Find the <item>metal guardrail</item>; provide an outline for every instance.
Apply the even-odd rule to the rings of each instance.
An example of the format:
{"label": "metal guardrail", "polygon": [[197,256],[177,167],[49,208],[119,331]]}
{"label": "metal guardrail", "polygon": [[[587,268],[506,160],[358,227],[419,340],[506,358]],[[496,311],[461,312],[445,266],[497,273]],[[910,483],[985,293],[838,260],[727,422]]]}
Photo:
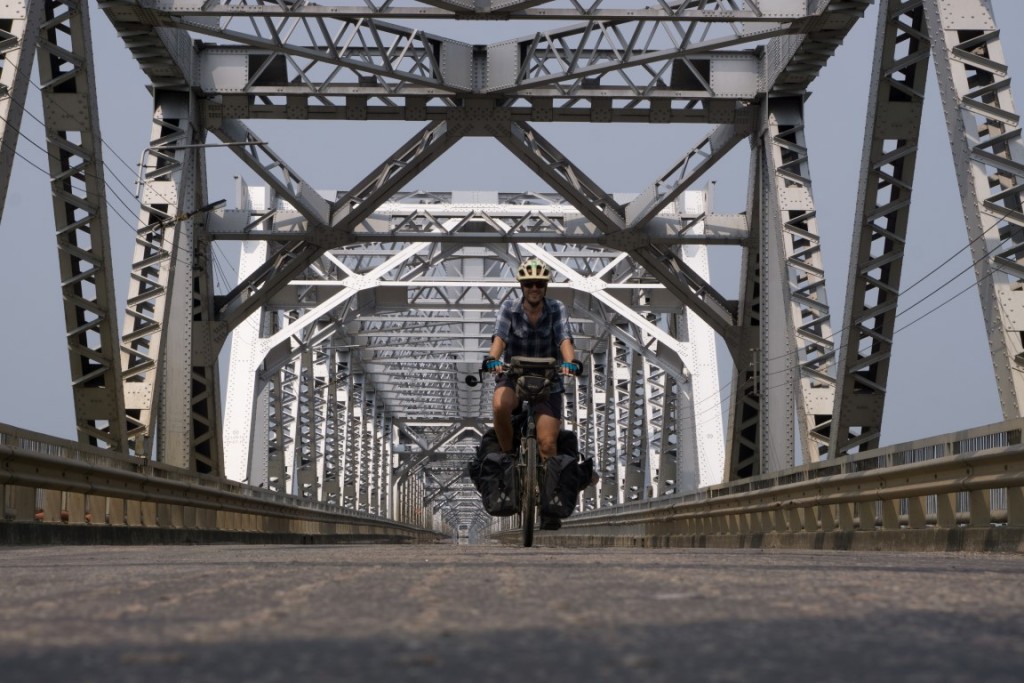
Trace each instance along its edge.
{"label": "metal guardrail", "polygon": [[377,537],[422,541],[438,538],[434,532],[355,510],[341,508],[219,478],[192,473],[143,458],[120,454],[0,424],[0,484],[5,522],[48,522],[101,526],[314,535]]}
{"label": "metal guardrail", "polygon": [[[879,449],[854,456],[810,464],[682,494],[579,513],[565,521],[562,532],[542,535],[541,543],[577,545],[759,545],[770,542],[776,545],[826,547],[820,534],[834,535],[832,547],[851,547],[852,540],[880,532],[888,534],[887,546],[901,546],[895,535],[906,532],[907,546],[922,550],[922,531],[985,530],[979,546],[1024,550],[1024,448],[1021,442],[1024,421],[1020,419]],[[923,544],[950,548],[950,534],[930,534]],[[515,543],[515,533],[502,532],[494,536]],[[992,540],[999,534],[1007,543]]]}

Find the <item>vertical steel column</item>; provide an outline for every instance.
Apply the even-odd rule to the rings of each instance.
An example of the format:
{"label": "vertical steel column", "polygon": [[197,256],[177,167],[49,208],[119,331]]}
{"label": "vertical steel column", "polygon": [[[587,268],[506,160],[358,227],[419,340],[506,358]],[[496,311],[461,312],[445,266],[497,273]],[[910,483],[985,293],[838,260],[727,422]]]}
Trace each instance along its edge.
{"label": "vertical steel column", "polygon": [[[266,382],[257,382],[256,370],[261,357],[259,343],[262,333],[263,320],[269,325],[275,319],[274,314],[255,311],[232,331],[227,389],[224,412],[223,442],[225,455],[224,473],[227,478],[238,481],[248,478],[253,485],[258,485],[262,480],[253,470],[263,471],[267,466],[266,459],[268,454],[256,446],[266,442],[268,400]],[[241,243],[238,268],[238,282],[242,282],[267,260],[267,240],[246,240]],[[249,195],[244,187],[239,187],[239,205],[251,213],[253,209]],[[257,226],[256,231],[262,230],[262,226]]]}
{"label": "vertical steel column", "polygon": [[192,249],[194,256],[190,299],[192,303],[190,320],[191,330],[191,350],[189,383],[183,388],[190,401],[190,410],[191,466],[195,471],[220,477],[224,475],[223,429],[219,357],[227,332],[225,323],[216,321],[213,243],[207,229],[208,214],[201,210],[209,205],[206,190],[205,155],[201,154],[194,155],[196,203],[200,205],[193,227]]}
{"label": "vertical steel column", "polygon": [[327,381],[325,400],[324,446],[323,450],[324,466],[322,482],[322,500],[329,504],[340,505],[340,480],[343,475],[339,460],[342,435],[342,415],[343,411],[339,397],[339,384],[338,349],[327,347],[326,351]]}
{"label": "vertical steel column", "polygon": [[[639,386],[633,393],[637,406],[631,413],[635,424],[630,432],[636,433],[638,430],[641,437],[638,444],[642,459],[642,485],[641,498],[646,499],[661,496],[662,459],[666,438],[663,405],[667,379],[666,372],[652,365],[645,357],[634,353],[634,361],[636,369],[635,380]],[[651,337],[640,329],[637,335],[646,343]]]}
{"label": "vertical steel column", "polygon": [[733,355],[734,366],[731,385],[726,452],[728,460],[726,474],[729,482],[761,473],[761,373],[759,352],[763,298],[762,293],[763,274],[762,252],[765,191],[764,186],[764,167],[759,140],[755,139],[750,157],[747,210],[748,236],[743,245],[740,272],[741,276],[737,319],[739,326],[737,348]]}
{"label": "vertical steel column", "polygon": [[356,466],[356,459],[358,452],[358,427],[356,419],[357,398],[355,394],[355,382],[351,364],[350,354],[346,351],[341,353],[346,362],[340,364],[339,371],[344,374],[344,399],[342,423],[343,428],[341,457],[340,464],[343,481],[342,492],[342,506],[354,509],[357,507]]}
{"label": "vertical steel column", "polygon": [[353,504],[354,509],[366,511],[367,506],[367,480],[366,473],[367,457],[368,431],[365,400],[365,378],[361,373],[357,373],[353,383],[354,423],[354,432],[352,458],[355,493]]}
{"label": "vertical steel column", "polygon": [[0,217],[3,213],[19,136],[21,121],[25,107],[32,66],[32,60],[39,35],[43,4],[43,0],[21,0],[21,2],[8,2],[0,7]]}
{"label": "vertical steel column", "polygon": [[611,439],[613,457],[615,487],[611,493],[614,497],[613,504],[621,504],[628,498],[627,483],[627,471],[630,458],[629,445],[629,413],[631,409],[631,397],[630,393],[632,386],[629,348],[616,338],[610,341],[611,348],[609,354],[612,364],[609,374],[609,395],[612,413],[608,423],[612,432]]}
{"label": "vertical steel column", "polygon": [[[290,492],[289,472],[287,455],[290,451],[291,441],[284,396],[284,375],[286,370],[282,367],[269,378],[267,389],[268,405],[268,421],[267,425],[268,437],[266,464],[268,488],[285,493]],[[250,471],[254,471],[257,462],[254,458]]]}
{"label": "vertical steel column", "polygon": [[[782,283],[782,310],[774,299],[779,293],[774,283],[768,307],[773,314],[768,326],[769,347],[762,346],[762,364],[768,374],[769,395],[773,412],[786,393],[795,393],[798,431],[804,462],[817,461],[827,455],[835,392],[834,350],[816,214],[812,196],[807,149],[804,137],[803,104],[799,97],[771,98],[768,103],[766,128],[764,137],[766,172],[772,209],[768,218],[772,229],[766,245],[771,253],[780,250],[768,263],[769,275]],[[787,466],[793,462],[792,445],[775,432],[784,425],[768,418],[773,428],[768,434],[769,460],[777,466]],[[779,386],[783,383],[795,382],[792,390]],[[784,343],[778,335],[785,333]]]}
{"label": "vertical steel column", "polygon": [[1024,231],[1024,188],[1024,143],[1010,88],[1011,80],[989,0],[925,0],[927,24],[951,144],[989,344],[1004,418],[1011,419],[1024,415]]}
{"label": "vertical steel column", "polygon": [[281,401],[280,402],[281,412],[278,417],[282,424],[284,438],[282,454],[285,466],[287,486],[283,490],[290,495],[301,495],[300,476],[301,443],[299,411],[299,403],[302,390],[301,381],[302,363],[301,354],[297,354],[280,369],[279,376]]}
{"label": "vertical steel column", "polygon": [[382,426],[382,434],[388,437],[381,439],[383,452],[382,463],[382,482],[379,488],[380,502],[380,514],[390,519],[396,519],[397,507],[394,495],[394,480],[393,476],[396,464],[392,450],[392,446],[396,441],[396,432],[393,425],[392,415],[382,412],[381,416]]}
{"label": "vertical steel column", "polygon": [[312,449],[315,458],[314,463],[314,474],[317,485],[315,499],[321,502],[327,501],[323,488],[326,468],[326,452],[327,434],[330,426],[329,421],[328,405],[331,400],[328,394],[330,387],[328,364],[329,364],[329,350],[318,347],[311,350],[312,362],[311,420],[310,429]]}
{"label": "vertical steel column", "polygon": [[624,365],[626,369],[620,389],[623,406],[620,416],[624,437],[625,452],[623,462],[623,491],[626,501],[646,498],[645,479],[649,465],[648,448],[649,440],[647,430],[651,427],[648,412],[648,401],[645,368],[646,360],[627,346],[624,350]]}
{"label": "vertical steel column", "polygon": [[[194,100],[188,92],[155,90],[152,139],[143,162],[143,188],[134,256],[123,328],[121,352],[128,420],[133,423],[130,447],[135,453],[150,455],[158,421],[161,439],[167,436],[161,447],[175,449],[170,459],[180,466],[190,447],[182,444],[183,434],[187,434],[190,408],[185,397],[177,395],[185,369],[191,367],[191,346],[187,338],[178,339],[186,346],[172,349],[173,361],[171,371],[164,367],[168,343],[166,334],[168,322],[190,329],[192,272],[191,224],[187,212],[193,208],[196,165],[191,161],[196,149],[191,148],[196,132],[193,126]],[[173,385],[169,395],[163,386],[169,371]]]}
{"label": "vertical steel column", "polygon": [[[113,283],[101,141],[96,94],[88,3],[44,1],[37,50],[61,280],[78,439],[82,442],[124,452],[128,444],[121,366],[119,361],[116,304]],[[27,77],[26,60],[22,59],[14,82]],[[33,21],[39,10],[34,6],[27,7]]]}
{"label": "vertical steel column", "polygon": [[831,458],[879,447],[903,264],[929,58],[930,42],[926,33],[924,8],[920,0],[881,0],[859,184],[850,269],[848,277],[837,376],[836,399],[830,449]]}
{"label": "vertical steel column", "polygon": [[318,484],[317,471],[318,461],[315,406],[316,400],[316,390],[313,363],[313,351],[304,346],[298,354],[298,370],[299,374],[295,415],[297,419],[296,445],[297,493],[301,497],[316,500],[318,492],[317,488]]}
{"label": "vertical steel column", "polygon": [[594,457],[594,466],[599,478],[593,489],[594,498],[593,503],[596,509],[604,506],[604,492],[606,484],[606,466],[610,461],[608,439],[608,419],[607,390],[608,384],[607,371],[608,353],[603,351],[591,353],[589,373],[591,378],[589,382],[589,415],[586,444],[586,453]]}
{"label": "vertical steel column", "polygon": [[370,390],[367,394],[367,400],[365,404],[369,417],[366,423],[367,429],[367,440],[366,456],[368,461],[366,471],[367,511],[376,514],[378,510],[378,487],[380,483],[380,469],[382,460],[380,447],[382,438],[379,432],[377,392]]}

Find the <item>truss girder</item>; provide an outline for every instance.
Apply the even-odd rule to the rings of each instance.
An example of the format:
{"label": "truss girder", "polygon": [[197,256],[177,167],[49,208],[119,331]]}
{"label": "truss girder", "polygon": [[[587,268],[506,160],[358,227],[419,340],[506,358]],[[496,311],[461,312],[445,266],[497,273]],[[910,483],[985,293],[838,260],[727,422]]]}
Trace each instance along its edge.
{"label": "truss girder", "polygon": [[837,368],[836,399],[829,452],[836,457],[879,447],[901,281],[931,43],[925,23],[925,11],[921,0],[882,0],[880,7],[867,119],[856,216],[854,220],[853,261],[850,268],[843,319],[845,323]]}
{"label": "truss girder", "polygon": [[612,414],[609,426],[614,447],[611,451],[611,461],[606,467],[614,477],[614,486],[610,492],[613,497],[611,504],[621,504],[631,499],[630,486],[639,486],[640,477],[638,467],[631,473],[632,449],[639,434],[632,434],[630,430],[631,421],[633,380],[632,354],[624,343],[610,343],[611,369],[608,375]]}
{"label": "truss girder", "polygon": [[358,426],[355,420],[357,399],[355,378],[350,353],[344,352],[341,355],[343,359],[339,364],[339,371],[342,375],[343,387],[339,387],[339,399],[343,406],[342,431],[342,446],[339,476],[341,480],[341,494],[339,504],[344,507],[351,508],[356,508],[356,493],[357,489],[355,477],[356,467],[356,455],[358,451]]}
{"label": "truss girder", "polygon": [[326,374],[323,398],[324,408],[323,462],[321,496],[320,500],[331,505],[340,505],[340,482],[342,475],[342,460],[341,453],[343,446],[343,408],[338,396],[339,390],[339,352],[335,349],[326,349],[324,361]]}
{"label": "truss girder", "polygon": [[695,310],[724,339],[731,349],[735,346],[735,327],[734,305],[729,302],[695,271],[671,250],[635,241],[635,232],[625,229],[625,209],[535,130],[528,125],[512,122],[507,132],[503,130],[497,139],[539,176],[557,190],[602,232],[615,237],[611,245],[626,252],[689,308]]}
{"label": "truss girder", "polygon": [[[586,248],[618,246],[624,240],[620,235],[604,233],[570,205],[509,204],[500,200],[497,193],[471,193],[475,195],[494,195],[493,201],[470,204],[438,201],[419,204],[385,203],[369,217],[354,227],[349,237],[350,244],[369,254],[380,244],[428,241],[432,243],[487,246],[497,243],[516,243],[569,244],[578,249],[581,257],[593,255]],[[629,230],[638,243],[661,245],[737,245],[743,243],[747,235],[746,221],[742,214],[721,215],[684,213],[674,208],[663,208],[659,214]],[[282,207],[260,214],[266,227],[255,232],[249,216],[236,211],[229,214],[211,214],[208,228],[212,238],[222,240],[240,240],[261,239],[274,242],[304,241],[308,238],[307,222],[296,212]],[[690,228],[701,221],[705,230],[698,235]]]}
{"label": "truss girder", "polygon": [[585,360],[586,366],[585,379],[578,383],[583,390],[577,393],[583,395],[577,400],[578,410],[578,421],[576,426],[581,453],[593,458],[595,470],[598,474],[598,481],[583,493],[580,503],[583,510],[598,508],[601,504],[604,478],[602,474],[602,464],[607,460],[606,451],[606,442],[603,437],[606,432],[605,365],[606,353],[594,351]]}
{"label": "truss girder", "polygon": [[[781,300],[773,298],[770,309],[779,309],[772,321],[771,346],[763,349],[775,406],[791,391],[784,386],[791,375],[797,383],[790,394],[795,398],[801,448],[805,462],[817,461],[827,455],[835,392],[834,350],[819,233],[809,174],[807,149],[804,138],[803,107],[798,98],[775,98],[768,105],[764,148],[771,212],[768,222],[771,232],[767,246],[774,283],[782,283]],[[775,430],[787,430],[786,422],[772,423]],[[773,337],[781,332],[787,336],[785,341]],[[788,367],[793,358],[798,367]]]}
{"label": "truss girder", "polygon": [[291,496],[301,496],[300,478],[301,428],[299,410],[299,403],[302,393],[301,381],[302,377],[302,358],[296,355],[291,363],[280,370],[280,412],[277,419],[283,424],[284,437],[282,453],[284,461],[286,486],[284,490]]}
{"label": "truss girder", "polygon": [[924,6],[943,108],[945,112],[978,287],[1003,414],[1007,420],[1024,414],[1024,378],[1020,370],[1024,360],[1024,293],[1021,260],[1024,249],[1024,186],[1024,142],[1021,138],[1020,118],[1015,109],[1000,36],[988,0],[926,0]]}
{"label": "truss girder", "polygon": [[[447,124],[443,122],[428,125],[389,157],[352,190],[330,205],[328,224],[314,227],[309,236],[309,240],[284,246],[219,302],[218,315],[232,328],[300,273],[329,247],[343,245],[347,240],[350,232],[398,189],[453,145],[461,136],[449,132]],[[319,244],[318,235],[326,244]]]}
{"label": "truss girder", "polygon": [[32,61],[39,36],[39,29],[42,19],[43,2],[36,0],[25,0],[19,3],[9,3],[0,8],[0,216],[3,212],[18,141],[20,125],[24,111],[32,67]]}
{"label": "truss girder", "polygon": [[[374,12],[369,16],[349,16],[333,7],[316,12],[310,4],[278,5],[273,14],[253,5],[196,5],[187,9],[183,3],[161,3],[148,12],[135,14],[136,20],[207,36],[223,42],[200,49],[200,82],[205,92],[243,92],[257,95],[306,94],[323,96],[376,86],[381,97],[403,94],[412,87],[419,97],[469,92],[528,94],[547,85],[560,96],[607,95],[612,87],[620,98],[640,99],[657,90],[694,97],[732,97],[744,92],[749,99],[755,95],[758,81],[757,60],[750,53],[717,54],[738,46],[754,46],[774,36],[800,31],[808,16],[803,12],[760,12],[754,3],[731,4],[693,12],[680,3],[610,16],[615,10],[598,15],[599,9],[562,11],[561,20],[578,17],[586,22],[556,30],[546,30],[525,38],[477,46],[380,20],[387,14]],[[481,8],[475,8],[473,19],[481,18]]]}
{"label": "truss girder", "polygon": [[195,55],[193,40],[187,32],[154,26],[151,20],[151,9],[136,0],[100,0],[97,5],[106,15],[142,70],[147,76],[154,89],[187,89],[193,87],[192,79]]}
{"label": "truss girder", "polygon": [[[117,316],[112,272],[109,229],[88,8],[77,2],[65,3],[51,0],[28,3],[24,26],[38,29],[36,45],[54,215],[77,435],[81,442],[121,451],[127,448],[131,426],[125,424],[125,402],[118,351]],[[17,93],[29,71],[26,59],[5,63],[4,72],[18,70],[12,82]],[[20,104],[15,121],[24,104],[24,91]],[[7,93],[0,93],[0,102],[7,100]]]}
{"label": "truss girder", "polygon": [[759,350],[763,337],[762,326],[762,310],[765,300],[762,290],[765,280],[762,270],[764,263],[762,259],[764,200],[764,167],[759,154],[752,154],[749,163],[748,219],[749,231],[748,239],[742,251],[740,271],[740,288],[738,306],[739,342],[733,356],[734,362],[729,401],[728,433],[725,448],[728,460],[727,480],[731,481],[761,473],[761,362]]}

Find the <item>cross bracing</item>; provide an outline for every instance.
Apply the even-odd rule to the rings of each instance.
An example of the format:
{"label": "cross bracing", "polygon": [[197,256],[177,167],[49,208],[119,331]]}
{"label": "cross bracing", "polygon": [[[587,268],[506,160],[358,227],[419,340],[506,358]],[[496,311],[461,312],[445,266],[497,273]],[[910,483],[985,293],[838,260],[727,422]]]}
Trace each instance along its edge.
{"label": "cross bracing", "polygon": [[[143,160],[128,300],[117,328],[87,4],[28,0],[6,6],[0,24],[1,210],[28,85],[28,56],[38,55],[77,428],[82,441],[384,515],[423,520],[432,504],[458,523],[479,524],[479,510],[453,475],[486,427],[490,392],[461,381],[479,367],[497,304],[514,293],[511,268],[526,255],[543,258],[556,274],[550,292],[569,306],[587,373],[570,388],[567,412],[602,477],[581,503],[591,507],[659,496],[812,460],[838,457],[879,445],[927,70],[934,66],[949,133],[1004,417],[1020,416],[1021,323],[1018,315],[1022,158],[1020,131],[998,27],[987,0],[882,0],[878,5],[877,39],[847,295],[841,326],[831,319],[821,252],[826,239],[812,195],[814,152],[803,136],[807,90],[871,1],[697,0],[664,3],[451,1],[368,4],[101,1],[99,5],[150,82],[153,126]],[[260,125],[268,121],[418,121],[419,131],[390,141],[390,151],[348,188],[323,191],[288,145],[263,139]],[[603,187],[540,125],[629,123],[703,126],[665,167],[638,169],[632,187]],[[538,191],[415,191],[415,177],[467,138],[489,138],[538,178]],[[743,213],[717,214],[702,184],[741,142],[751,146],[748,203]],[[216,144],[234,153],[244,176],[235,206],[216,207],[209,196],[207,151]],[[209,269],[217,242],[242,244],[237,284],[216,286]],[[720,247],[740,252],[739,283],[726,283],[708,265],[708,251]],[[729,391],[718,393],[715,335],[735,368]],[[468,18],[494,32],[462,32],[447,19]],[[220,363],[229,362],[226,397],[220,387]]]}

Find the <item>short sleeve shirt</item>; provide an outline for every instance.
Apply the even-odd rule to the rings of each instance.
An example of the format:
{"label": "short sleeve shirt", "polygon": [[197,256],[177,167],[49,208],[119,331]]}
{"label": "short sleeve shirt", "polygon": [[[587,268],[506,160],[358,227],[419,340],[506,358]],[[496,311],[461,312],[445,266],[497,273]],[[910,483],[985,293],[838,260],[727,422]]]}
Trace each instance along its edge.
{"label": "short sleeve shirt", "polygon": [[563,303],[556,299],[544,298],[542,311],[535,327],[531,325],[522,304],[522,299],[506,299],[499,308],[494,334],[505,342],[504,358],[506,362],[511,356],[552,357],[561,360],[559,348],[563,340],[572,339],[567,311]]}

